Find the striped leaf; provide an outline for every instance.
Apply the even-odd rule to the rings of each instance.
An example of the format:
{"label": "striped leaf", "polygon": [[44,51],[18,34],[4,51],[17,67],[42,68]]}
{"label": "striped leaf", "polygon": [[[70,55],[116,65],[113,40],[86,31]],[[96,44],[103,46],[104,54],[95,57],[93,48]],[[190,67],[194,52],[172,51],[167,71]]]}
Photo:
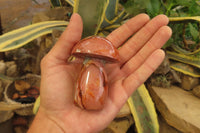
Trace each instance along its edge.
{"label": "striped leaf", "polygon": [[92,35],[96,35],[99,30],[100,27],[103,21],[105,14],[106,9],[109,3],[109,0],[75,0],[74,8],[74,12],[79,13],[81,16],[83,20],[83,37],[91,36]]}
{"label": "striped leaf", "polygon": [[64,0],[71,5],[73,8],[74,6],[74,0]]}
{"label": "striped leaf", "polygon": [[184,49],[183,49],[177,45],[171,45],[171,46],[176,52],[181,53],[187,55],[194,55],[200,52],[200,48],[195,50],[196,51],[191,52]]}
{"label": "striped leaf", "polygon": [[68,22],[64,21],[46,21],[44,22],[38,23],[27,26],[10,32],[6,33],[1,36],[0,37],[0,52],[11,50],[21,47],[25,45],[29,42],[43,35],[50,33],[55,29],[62,30],[66,29],[65,28],[68,24]]}
{"label": "striped leaf", "polygon": [[170,65],[170,67],[176,71],[180,72],[186,75],[188,75],[194,77],[198,77],[199,79],[200,75],[200,69],[197,68],[187,64],[178,62],[172,62],[171,60]]}
{"label": "striped leaf", "polygon": [[106,9],[106,10],[103,23],[102,22],[101,28],[103,28],[111,25],[114,24],[121,22],[127,14],[123,8],[123,10],[119,12],[118,5],[119,7],[119,0],[109,0],[109,3]]}
{"label": "striped leaf", "polygon": [[194,66],[198,68],[200,68],[200,58],[194,56],[190,56],[178,53],[167,51],[167,54],[169,58],[170,59],[181,62],[187,64]]}
{"label": "striped leaf", "polygon": [[102,29],[105,30],[110,30],[111,31],[116,29],[120,27],[122,25],[120,24],[113,24],[109,26],[108,26]]}
{"label": "striped leaf", "polygon": [[101,28],[103,28],[107,26],[112,26],[114,24],[121,22],[123,19],[127,14],[124,9],[123,11],[121,11],[118,15],[111,19],[108,19],[105,15],[104,19],[103,24],[102,22]]}
{"label": "striped leaf", "polygon": [[[169,17],[169,19],[170,23],[174,23],[173,22],[177,23],[181,23],[194,22],[200,22],[200,16],[193,16],[191,17]],[[182,53],[186,55],[192,55],[196,54],[200,52],[200,48],[197,49],[191,52],[192,51],[188,51],[183,49],[176,45],[172,45],[172,48],[177,52]],[[188,32],[190,33],[194,40],[197,40],[199,37],[199,31],[190,23],[188,23],[189,27],[189,31]]]}
{"label": "striped leaf", "polygon": [[62,5],[61,0],[49,0],[49,1],[51,5],[51,7],[54,7],[52,8],[57,7],[63,6]]}
{"label": "striped leaf", "polygon": [[143,84],[136,90],[128,100],[128,103],[133,116],[136,124],[136,126],[138,133],[159,133],[159,126],[157,118],[156,109],[155,111],[154,103],[153,103],[151,98],[144,84]]}
{"label": "striped leaf", "polygon": [[[128,19],[124,18],[123,17],[122,21],[118,22],[118,19],[116,23],[115,21],[114,24],[110,24],[110,25],[104,27],[104,23],[102,23],[102,27],[100,28],[103,28],[99,30],[102,32],[105,31],[109,31],[110,32],[118,28],[122,25],[128,21]],[[126,16],[125,15],[125,17],[126,17]],[[107,24],[106,23],[106,25],[107,25]]]}
{"label": "striped leaf", "polygon": [[169,17],[169,21],[172,22],[186,22],[184,21],[188,22],[191,22],[196,21],[200,22],[200,16],[194,16],[192,17]]}

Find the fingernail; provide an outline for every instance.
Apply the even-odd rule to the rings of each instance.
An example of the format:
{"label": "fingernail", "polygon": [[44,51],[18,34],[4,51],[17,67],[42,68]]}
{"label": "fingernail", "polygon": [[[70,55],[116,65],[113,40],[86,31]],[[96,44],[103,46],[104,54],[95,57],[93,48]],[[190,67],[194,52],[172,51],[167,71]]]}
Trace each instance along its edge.
{"label": "fingernail", "polygon": [[72,20],[78,15],[80,14],[76,13],[73,13],[70,19],[70,21],[74,21]]}

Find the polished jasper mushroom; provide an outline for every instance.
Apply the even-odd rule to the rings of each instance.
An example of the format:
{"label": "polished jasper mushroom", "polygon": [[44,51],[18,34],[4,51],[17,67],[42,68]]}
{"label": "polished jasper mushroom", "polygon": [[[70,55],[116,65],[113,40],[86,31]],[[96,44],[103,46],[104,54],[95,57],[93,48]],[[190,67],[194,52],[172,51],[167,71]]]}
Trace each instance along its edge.
{"label": "polished jasper mushroom", "polygon": [[98,110],[102,109],[105,103],[108,93],[107,74],[105,73],[104,66],[105,63],[115,63],[119,61],[119,54],[117,50],[112,44],[110,41],[105,38],[96,36],[91,36],[80,41],[76,44],[72,50],[72,55],[78,58],[83,58],[84,60],[82,69],[77,80],[77,82],[75,90],[75,104],[84,109],[91,110]]}

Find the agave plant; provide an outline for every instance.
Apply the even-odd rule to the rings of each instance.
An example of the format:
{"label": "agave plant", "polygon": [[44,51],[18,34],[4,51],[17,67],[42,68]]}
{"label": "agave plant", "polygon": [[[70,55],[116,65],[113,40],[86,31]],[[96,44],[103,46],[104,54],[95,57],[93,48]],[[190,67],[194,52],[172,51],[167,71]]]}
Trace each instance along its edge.
{"label": "agave plant", "polygon": [[[162,13],[168,16],[170,21],[169,26],[172,28],[173,32],[172,38],[169,41],[163,48],[165,49],[168,56],[170,60],[170,67],[175,70],[184,74],[194,77],[200,77],[200,57],[199,59],[200,51],[200,47],[199,49],[200,41],[200,29],[199,25],[200,21],[200,4],[198,0],[164,0],[166,1],[160,0],[146,0],[148,1],[141,0],[141,1],[137,3],[133,0],[130,0],[123,4],[125,5],[124,6],[130,14],[136,11],[130,9],[134,6],[130,4],[134,2],[140,5],[140,9],[141,11],[141,7],[152,17]],[[135,9],[139,10],[137,8],[137,7]]]}
{"label": "agave plant", "polygon": [[[167,50],[167,52],[166,52],[169,58],[170,59],[174,61],[171,61],[171,68],[184,74],[189,75],[193,77],[200,77],[200,61],[199,57],[200,49],[198,45],[199,45],[199,32],[195,26],[195,23],[199,23],[200,22],[200,18],[199,16],[195,16],[193,17],[175,17],[169,18],[171,23],[176,23],[173,25],[177,25],[181,24],[186,25],[189,27],[185,27],[184,25],[182,32],[181,33],[182,40],[181,42],[175,41],[176,39],[176,37],[174,37],[174,41],[176,44],[171,45],[172,50]],[[192,47],[188,48],[189,42],[190,42],[194,43],[189,45],[193,45],[193,49]],[[187,28],[188,32],[186,33],[191,35],[187,35],[186,35],[185,31],[186,29]]]}
{"label": "agave plant", "polygon": [[[106,36],[108,33],[117,28],[126,21],[127,21],[129,17],[129,13],[126,12],[129,10],[129,6],[126,6],[126,8],[119,8],[119,0],[66,0],[73,8],[73,12],[79,13],[83,20],[84,25],[83,32],[83,37],[85,37],[93,35],[97,35]],[[154,105],[148,92],[145,86],[143,85],[137,89],[132,96],[128,99],[128,103],[134,119],[135,120],[137,129],[139,133],[159,133],[159,127],[158,123],[157,116]],[[64,30],[69,23],[65,21],[46,21],[48,22],[43,22],[30,25],[10,32],[0,36],[0,52],[2,52],[19,48],[25,45],[29,42],[43,35],[50,33],[55,29]],[[52,7],[62,6],[61,0],[50,0]],[[34,111],[36,114],[40,101],[39,97],[36,101],[34,108]],[[128,2],[133,2],[132,0]],[[141,110],[142,107],[142,112]]]}

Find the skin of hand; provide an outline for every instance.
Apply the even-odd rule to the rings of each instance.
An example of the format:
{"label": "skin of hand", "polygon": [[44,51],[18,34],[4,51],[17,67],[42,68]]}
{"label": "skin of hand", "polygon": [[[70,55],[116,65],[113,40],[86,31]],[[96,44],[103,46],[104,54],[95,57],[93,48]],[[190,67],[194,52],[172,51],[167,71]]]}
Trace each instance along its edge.
{"label": "skin of hand", "polygon": [[37,132],[49,133],[53,132],[60,133],[87,133],[98,132],[107,127],[109,123],[113,120],[130,95],[151,75],[164,59],[165,53],[160,49],[170,37],[172,33],[171,29],[167,26],[168,22],[168,18],[164,15],[159,15],[150,20],[149,16],[145,14],[139,14],[131,19],[107,36],[108,41],[109,39],[118,49],[120,46],[119,53],[121,59],[119,63],[106,65],[105,68],[108,76],[109,92],[104,108],[99,111],[86,111],[74,105],[74,88],[76,80],[80,67],[76,64],[68,62],[72,48],[81,38],[83,27],[82,18],[76,13],[74,13],[71,18],[68,26],[52,49],[41,61],[41,102],[39,110],[27,133],[39,133]]}

